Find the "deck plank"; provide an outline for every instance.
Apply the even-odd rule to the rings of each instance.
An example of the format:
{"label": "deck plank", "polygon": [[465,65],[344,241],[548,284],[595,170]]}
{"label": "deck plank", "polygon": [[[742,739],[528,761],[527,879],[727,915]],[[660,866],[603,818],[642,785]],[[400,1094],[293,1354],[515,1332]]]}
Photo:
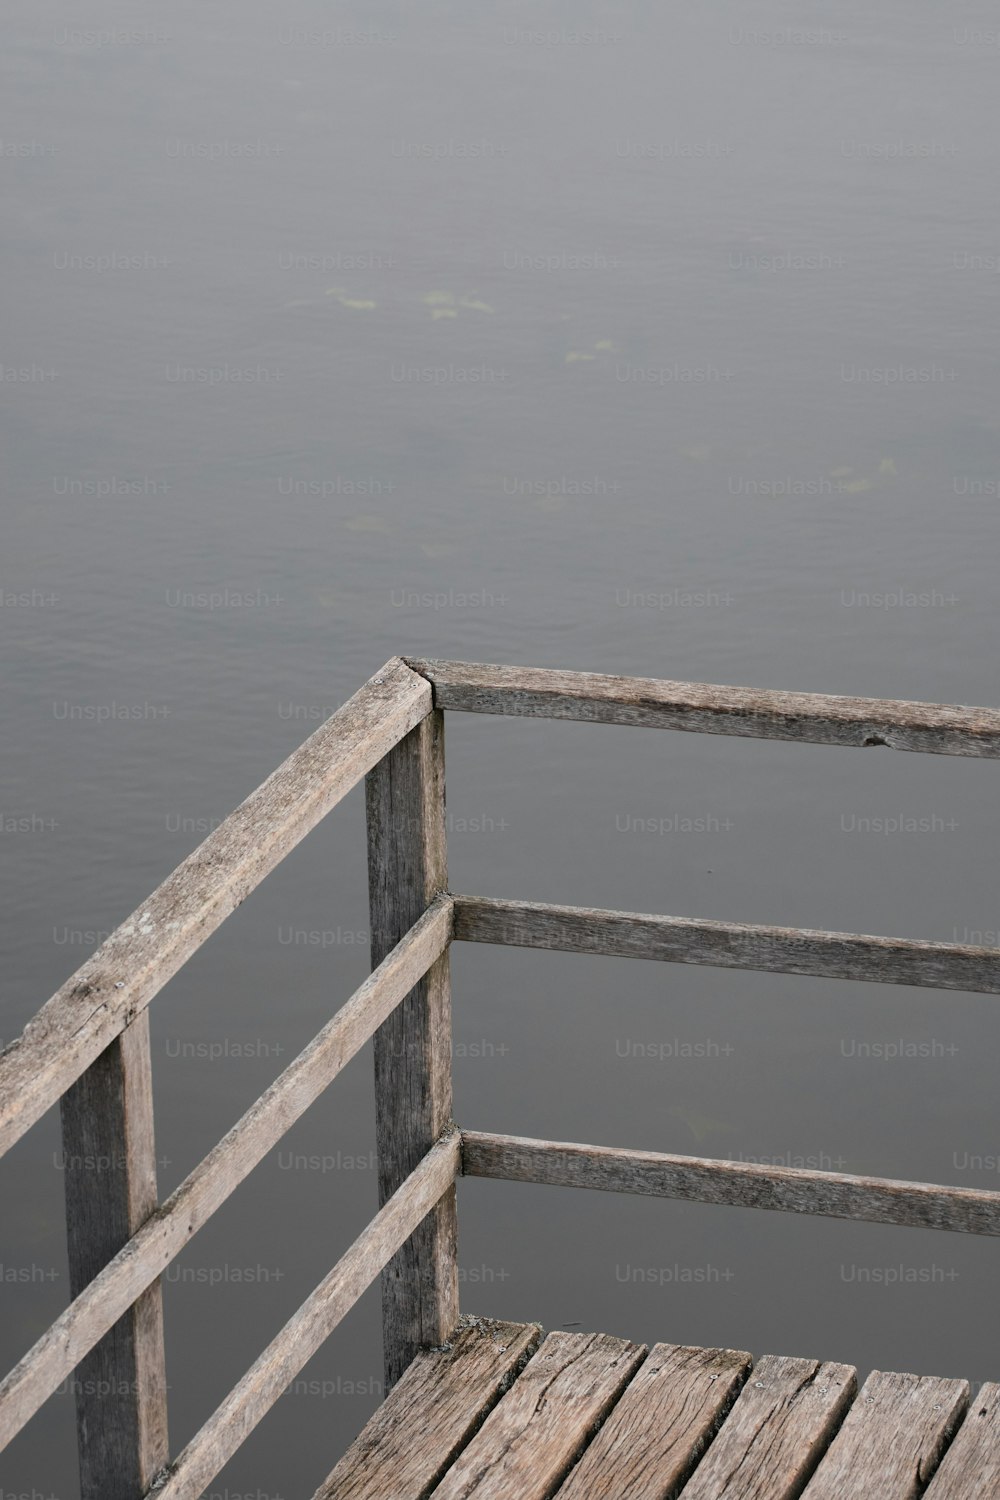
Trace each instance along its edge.
{"label": "deck plank", "polygon": [[599,1422],[606,1415],[645,1356],[646,1347],[606,1335],[571,1334],[559,1331],[548,1334],[540,1349],[433,1493],[435,1500],[547,1500]]}
{"label": "deck plank", "polygon": [[541,1336],[537,1326],[470,1318],[440,1350],[419,1353],[312,1500],[423,1500],[493,1407],[520,1364],[536,1348]]}
{"label": "deck plank", "polygon": [[750,1354],[722,1349],[702,1349],[661,1343],[654,1346],[646,1360],[557,1494],[557,1500],[618,1500],[626,1494],[630,1500],[667,1500],[687,1478],[746,1379],[752,1365]]}
{"label": "deck plank", "polygon": [[802,1500],[839,1500],[848,1493],[857,1500],[918,1500],[967,1407],[969,1389],[967,1381],[872,1371],[805,1492]]}
{"label": "deck plank", "polygon": [[971,1405],[963,1423],[926,1490],[924,1500],[968,1500],[1000,1494],[1000,1384],[990,1383],[984,1385]]}
{"label": "deck plank", "polygon": [[794,1500],[800,1493],[856,1392],[856,1372],[848,1366],[805,1359],[765,1356],[756,1366],[714,1442],[681,1492],[682,1500]]}

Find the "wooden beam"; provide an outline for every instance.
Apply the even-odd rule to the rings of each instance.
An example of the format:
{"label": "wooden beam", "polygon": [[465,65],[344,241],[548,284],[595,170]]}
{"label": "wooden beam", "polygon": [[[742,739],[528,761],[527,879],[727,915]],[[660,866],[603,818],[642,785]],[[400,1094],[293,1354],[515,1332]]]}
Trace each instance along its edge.
{"label": "wooden beam", "polygon": [[477,1132],[462,1131],[463,1175],[621,1192],[741,1207],[773,1210],[988,1235],[1000,1235],[1000,1192],[913,1183],[895,1180],[522,1138]]}
{"label": "wooden beam", "polygon": [[460,1134],[454,1129],[436,1143],[323,1281],[296,1312],[168,1470],[166,1481],[155,1490],[156,1500],[196,1500],[223,1467],[433,1206],[453,1188],[460,1157]]}
{"label": "wooden beam", "polygon": [[1000,993],[1000,949],[794,928],[786,928],[455,895],[455,940],[693,964],[996,994]]}
{"label": "wooden beam", "polygon": [[1000,759],[1000,713],[997,709],[773,691],[666,680],[427,659],[408,659],[408,664],[433,684],[435,706],[441,709],[651,727],[758,738],[853,746],[885,746],[902,750]]}
{"label": "wooden beam", "polygon": [[[158,1206],[148,1010],[115,1039],[63,1097],[61,1111],[71,1298],[76,1299],[149,1218]],[[166,1383],[161,1289],[154,1280],[84,1359],[77,1370],[76,1401],[81,1500],[140,1500],[168,1456]]]}
{"label": "wooden beam", "polygon": [[[447,885],[445,822],[443,716],[438,712],[427,716],[372,769],[366,781],[372,960],[374,966]],[[451,1120],[451,1010],[448,954],[444,953],[376,1033],[374,1049],[379,1202],[386,1203]],[[382,1279],[385,1387],[388,1392],[421,1347],[443,1344],[459,1316],[456,1250],[457,1230],[455,1192],[450,1190],[387,1268]]]}
{"label": "wooden beam", "polygon": [[397,658],[391,661],[321,727],[202,843],[125,923],[119,927],[47,1003],[0,1058],[0,1156],[37,1120],[143,1009],[186,960],[311,829],[431,709],[431,687]]}
{"label": "wooden beam", "polygon": [[451,928],[451,902],[444,897],[433,906],[314,1039],[53,1324],[0,1385],[0,1450],[5,1446],[79,1362],[157,1277],[361,1048],[394,1007],[448,946]]}

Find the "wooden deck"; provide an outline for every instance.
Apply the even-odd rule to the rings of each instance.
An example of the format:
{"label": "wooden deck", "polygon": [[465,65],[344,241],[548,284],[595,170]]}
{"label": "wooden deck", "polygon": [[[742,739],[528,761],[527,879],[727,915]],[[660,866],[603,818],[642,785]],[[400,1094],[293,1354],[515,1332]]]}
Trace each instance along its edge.
{"label": "wooden deck", "polygon": [[987,1500],[1000,1495],[1000,1385],[983,1386],[970,1406],[968,1382],[874,1371],[858,1392],[855,1369],[847,1365],[768,1355],[755,1362],[745,1352],[657,1344],[650,1348],[608,1335],[553,1332],[544,1337],[536,1326],[465,1317],[447,1345],[419,1354],[313,1499],[321,1500],[550,1500],[794,1500]]}

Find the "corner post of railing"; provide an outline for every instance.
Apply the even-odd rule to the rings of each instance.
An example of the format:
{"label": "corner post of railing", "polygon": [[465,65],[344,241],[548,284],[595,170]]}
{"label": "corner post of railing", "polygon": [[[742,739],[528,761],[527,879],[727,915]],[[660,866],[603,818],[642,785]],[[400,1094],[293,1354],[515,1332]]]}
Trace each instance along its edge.
{"label": "corner post of railing", "polygon": [[[150,1216],[157,1204],[149,1016],[145,1010],[121,1033],[62,1096],[61,1113],[71,1299],[75,1299]],[[81,1500],[140,1500],[168,1458],[166,1387],[161,1290],[159,1280],[150,1285],[75,1369],[75,1381]]]}
{"label": "corner post of railing", "polygon": [[[425,910],[436,894],[447,887],[443,713],[433,709],[366,777],[372,964],[378,964]],[[452,1113],[450,972],[447,950],[377,1031],[374,1041],[379,1203],[383,1206],[448,1126]],[[458,1314],[456,1193],[453,1185],[382,1273],[383,1332],[386,1391],[395,1383],[420,1348],[443,1343],[454,1329]]]}

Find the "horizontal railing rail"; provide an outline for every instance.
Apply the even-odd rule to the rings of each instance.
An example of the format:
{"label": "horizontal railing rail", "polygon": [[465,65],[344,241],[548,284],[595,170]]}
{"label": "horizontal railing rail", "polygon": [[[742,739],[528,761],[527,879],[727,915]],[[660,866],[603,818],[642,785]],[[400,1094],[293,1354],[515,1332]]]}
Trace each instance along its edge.
{"label": "horizontal railing rail", "polygon": [[540,717],[856,747],[885,746],[899,750],[1000,759],[1000,713],[997,709],[770,691],[695,683],[425,659],[406,659],[413,669],[432,683],[436,708],[520,717]]}
{"label": "horizontal railing rail", "polygon": [[1000,1235],[1000,1192],[923,1184],[864,1176],[532,1139],[470,1131],[462,1131],[462,1171],[464,1175],[547,1185],[597,1189],[721,1205],[779,1211],[984,1235]]}
{"label": "horizontal railing rail", "polygon": [[737,923],[454,895],[454,935],[457,940],[491,944],[849,980],[1000,994],[1000,949],[987,947]]}
{"label": "horizontal railing rail", "polygon": [[[363,1292],[381,1272],[387,1387],[395,1381],[418,1348],[444,1341],[458,1320],[455,1185],[458,1175],[588,1188],[988,1235],[1000,1235],[1000,1192],[462,1131],[451,1120],[450,946],[462,941],[994,994],[1000,993],[1000,949],[455,895],[448,891],[444,807],[443,710],[635,725],[768,739],[1000,758],[1000,712],[993,709],[811,695],[514,667],[394,658],[251,794],[57,992],[0,1058],[0,1156],[60,1099],[66,1157],[121,1149],[122,1171],[100,1180],[66,1167],[71,1303],[0,1384],[0,1447],[4,1447],[78,1365],[129,1391],[110,1416],[88,1393],[77,1395],[83,1500],[195,1500]],[[363,778],[366,782],[372,973],[164,1203],[156,1195],[148,1005],[165,983],[296,844]],[[158,1277],[369,1039],[374,1040],[380,1211],[173,1463],[168,1463],[162,1321]]]}

